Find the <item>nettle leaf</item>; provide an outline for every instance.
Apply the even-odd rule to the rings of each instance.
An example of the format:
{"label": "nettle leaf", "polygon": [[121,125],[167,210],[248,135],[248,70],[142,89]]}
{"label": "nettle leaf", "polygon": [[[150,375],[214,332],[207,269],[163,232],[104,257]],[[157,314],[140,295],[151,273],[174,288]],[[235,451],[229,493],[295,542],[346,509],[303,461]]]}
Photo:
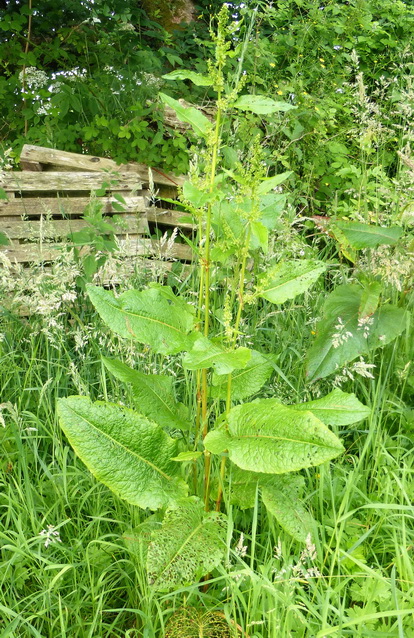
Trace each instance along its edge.
{"label": "nettle leaf", "polygon": [[342,443],[318,418],[308,411],[298,411],[291,407],[283,405],[274,399],[263,399],[234,407],[228,414],[228,430],[213,430],[204,439],[205,448],[213,453],[220,453],[228,450],[230,460],[244,470],[274,474],[280,474],[314,466],[336,457],[343,451]]}
{"label": "nettle leaf", "polygon": [[380,245],[395,245],[403,233],[403,229],[397,226],[391,227],[383,227],[376,225],[372,225],[354,221],[335,221],[334,226],[340,229],[352,247],[356,249],[374,248]]}
{"label": "nettle leaf", "polygon": [[296,410],[309,410],[322,421],[329,425],[341,426],[348,425],[358,422],[368,417],[371,412],[370,408],[364,405],[358,400],[354,394],[346,393],[337,388],[325,396],[319,399],[303,403],[292,405]]}
{"label": "nettle leaf", "polygon": [[202,503],[193,499],[182,503],[178,508],[168,508],[161,528],[153,531],[148,551],[147,567],[149,584],[157,591],[166,591],[180,586],[184,586],[198,580],[219,565],[226,551],[226,520],[224,515],[214,512],[205,513]]}
{"label": "nettle leaf", "polygon": [[293,260],[283,262],[275,266],[265,273],[257,292],[257,295],[277,304],[283,303],[287,300],[293,298],[309,289],[318,278],[326,269],[325,263],[315,260]]}
{"label": "nettle leaf", "polygon": [[193,107],[185,107],[178,101],[163,93],[158,93],[163,102],[174,110],[179,120],[183,122],[191,125],[195,133],[204,137],[210,132],[212,125],[208,118],[203,115],[199,110]]}
{"label": "nettle leaf", "polygon": [[[271,375],[274,368],[270,357],[266,357],[257,351],[252,350],[250,359],[244,368],[240,370],[236,370],[232,372],[232,400],[242,400],[258,392],[266,382]],[[222,375],[214,374],[210,393],[213,398],[219,398],[225,400],[227,396],[227,389],[228,375]]]}
{"label": "nettle leaf", "polygon": [[323,316],[317,328],[317,336],[307,355],[307,372],[308,380],[312,381],[327,376],[354,359],[390,342],[403,332],[406,326],[406,319],[407,315],[404,309],[388,305],[381,306],[372,316],[365,318],[365,323],[361,323],[359,314],[363,292],[362,288],[355,284],[339,285],[328,297],[323,308]]}
{"label": "nettle leaf", "polygon": [[282,528],[289,534],[298,541],[304,543],[309,535],[317,528],[317,523],[305,506],[299,495],[303,488],[304,482],[304,478],[300,476],[290,474],[285,476],[281,475],[273,478],[273,481],[262,486],[261,493],[262,500],[268,512],[274,516]]}
{"label": "nettle leaf", "polygon": [[222,348],[205,337],[200,335],[195,341],[191,350],[185,354],[182,360],[183,365],[186,369],[193,370],[204,369],[212,367],[218,374],[230,374],[233,370],[244,368],[247,364],[251,356],[251,352],[248,348],[240,347],[234,350],[226,351]]}
{"label": "nettle leaf", "polygon": [[233,107],[240,110],[247,111],[257,114],[262,115],[272,114],[276,112],[286,112],[297,108],[297,107],[289,103],[282,101],[276,101],[268,97],[259,95],[241,95],[233,105]]}
{"label": "nettle leaf", "polygon": [[134,505],[155,510],[166,506],[185,496],[188,488],[186,484],[179,476],[179,465],[170,459],[178,453],[177,441],[169,437],[164,430],[153,422],[131,410],[111,403],[100,402],[92,403],[88,398],[75,396],[58,400],[58,412],[61,426],[74,450],[95,477],[121,498]]}
{"label": "nettle leaf", "polygon": [[197,72],[186,70],[176,70],[162,76],[163,79],[172,80],[184,80],[188,79],[192,81],[195,85],[200,86],[211,86],[213,83],[212,79],[208,76],[196,73]]}
{"label": "nettle leaf", "polygon": [[270,177],[266,178],[259,183],[256,190],[258,195],[264,195],[281,184],[289,177],[293,174],[293,171],[289,171]]}
{"label": "nettle leaf", "polygon": [[169,287],[155,286],[142,291],[128,290],[116,298],[112,292],[87,283],[86,289],[90,299],[99,314],[108,327],[121,337],[132,339],[150,346],[157,352],[163,354],[174,354],[190,348],[194,338],[189,333],[193,329],[195,321],[193,308],[175,296]]}
{"label": "nettle leaf", "polygon": [[131,385],[136,406],[140,413],[151,419],[164,428],[187,430],[191,427],[187,406],[176,401],[173,389],[173,378],[164,375],[146,374],[133,369],[118,360],[103,358],[105,366],[116,378]]}

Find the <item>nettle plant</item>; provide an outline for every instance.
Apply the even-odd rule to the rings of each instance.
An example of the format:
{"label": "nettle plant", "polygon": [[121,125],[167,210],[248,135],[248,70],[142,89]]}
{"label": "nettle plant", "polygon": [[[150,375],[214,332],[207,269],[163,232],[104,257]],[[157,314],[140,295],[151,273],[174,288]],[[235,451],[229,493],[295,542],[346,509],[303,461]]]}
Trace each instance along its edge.
{"label": "nettle plant", "polygon": [[[183,122],[189,123],[205,144],[205,174],[185,183],[183,190],[183,205],[198,225],[199,278],[196,305],[175,294],[169,286],[154,284],[142,290],[129,290],[120,294],[87,284],[88,296],[105,324],[117,335],[144,345],[160,355],[175,355],[176,365],[194,375],[194,395],[187,406],[175,399],[173,375],[145,374],[118,360],[103,358],[107,370],[132,388],[136,410],[108,402],[91,402],[88,397],[75,396],[59,400],[60,424],[74,449],[95,477],[120,497],[148,512],[148,518],[135,531],[135,539],[144,544],[149,585],[162,592],[195,582],[216,568],[225,556],[229,529],[226,513],[229,506],[252,508],[260,497],[266,509],[290,535],[301,542],[318,527],[299,497],[304,481],[299,471],[332,460],[343,452],[342,442],[327,426],[349,425],[368,417],[369,411],[355,396],[336,389],[322,398],[305,403],[286,405],[276,398],[248,399],[258,394],[277,367],[274,355],[244,347],[241,321],[247,308],[264,300],[279,305],[307,291],[326,270],[326,265],[317,259],[290,260],[272,265],[265,273],[247,268],[252,256],[256,263],[267,250],[268,238],[283,207],[284,194],[275,189],[291,175],[287,172],[266,178],[258,141],[254,143],[244,166],[234,160],[232,169],[221,169],[219,158],[223,143],[221,137],[223,117],[236,109],[264,116],[281,113],[295,107],[266,97],[239,94],[240,87],[225,91],[224,68],[227,56],[231,55],[225,5],[221,11],[215,43],[216,59],[209,66],[208,77],[185,71],[171,72],[165,79],[189,79],[197,84],[213,87],[217,93],[216,111],[213,123],[195,108],[186,108],[167,95],[160,95]],[[400,308],[389,308],[385,315],[374,309],[373,293],[355,284],[353,288],[337,288],[326,301],[324,326],[308,359],[309,377],[315,379],[331,373],[350,346],[351,323],[356,336],[358,354],[374,340],[386,335],[379,345],[391,339],[404,328]],[[224,302],[221,310],[214,307],[211,290],[212,271],[232,273],[223,285]],[[370,335],[358,330],[358,320],[369,314],[373,322]],[[339,316],[343,317],[344,337],[334,344]]]}

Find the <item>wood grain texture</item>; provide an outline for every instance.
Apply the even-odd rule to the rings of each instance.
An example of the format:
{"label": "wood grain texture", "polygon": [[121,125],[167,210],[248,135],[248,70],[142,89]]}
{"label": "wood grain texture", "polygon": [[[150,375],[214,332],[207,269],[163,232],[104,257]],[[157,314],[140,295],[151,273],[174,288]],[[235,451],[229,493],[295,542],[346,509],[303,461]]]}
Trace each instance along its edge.
{"label": "wood grain texture", "polygon": [[[112,159],[61,151],[38,146],[28,145],[24,145],[20,157],[20,162],[36,162],[40,164],[49,165],[56,167],[65,167],[75,171],[83,170],[88,171],[109,171],[122,172],[136,175],[143,181],[147,183],[149,182],[148,166],[134,162],[118,165]],[[183,184],[185,180],[185,176],[176,176],[161,169],[157,168],[151,168],[154,183],[179,186]]]}
{"label": "wood grain texture", "polygon": [[139,178],[126,173],[111,174],[87,172],[55,172],[51,173],[43,172],[17,171],[7,171],[0,179],[0,185],[6,192],[55,191],[93,191],[104,188],[108,191],[112,190],[133,191],[142,190],[142,182]]}

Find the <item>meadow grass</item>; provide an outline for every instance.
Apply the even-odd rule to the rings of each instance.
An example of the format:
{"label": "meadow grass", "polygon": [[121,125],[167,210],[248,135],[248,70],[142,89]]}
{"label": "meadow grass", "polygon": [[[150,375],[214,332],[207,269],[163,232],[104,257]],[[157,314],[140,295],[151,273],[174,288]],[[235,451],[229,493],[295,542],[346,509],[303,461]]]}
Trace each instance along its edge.
{"label": "meadow grass", "polygon": [[[258,499],[253,510],[240,510],[228,503],[228,552],[223,566],[211,573],[207,591],[197,583],[170,594],[155,594],[148,585],[142,557],[128,540],[128,532],[143,520],[143,513],[123,502],[95,480],[70,448],[56,421],[56,398],[78,393],[131,404],[129,393],[103,371],[101,355],[119,351],[128,361],[134,354],[130,347],[106,333],[83,298],[77,309],[77,329],[84,332],[84,343],[74,341],[74,321],[70,314],[60,318],[59,329],[47,327],[47,321],[2,313],[0,385],[4,427],[0,428],[2,446],[0,509],[0,540],[1,544],[0,635],[4,637],[163,637],[170,616],[184,605],[220,612],[244,637],[269,638],[340,636],[414,636],[414,579],[412,555],[414,544],[412,418],[407,401],[407,381],[400,367],[413,357],[414,344],[407,333],[375,356],[375,379],[357,377],[341,386],[373,407],[369,421],[339,432],[347,451],[337,461],[303,472],[307,485],[307,503],[319,524],[314,547],[301,547],[272,520]],[[306,295],[275,313],[266,301],[248,316],[249,341],[278,355],[276,371],[263,396],[276,396],[289,403],[305,400],[330,386],[329,381],[311,388],[305,385],[302,371],[304,354],[310,337],[309,322],[319,313],[324,291],[321,286],[316,294]],[[171,359],[136,351],[135,360],[144,371],[171,366]],[[184,373],[175,380],[181,401],[193,396],[192,379]],[[213,464],[214,478],[220,468]]]}

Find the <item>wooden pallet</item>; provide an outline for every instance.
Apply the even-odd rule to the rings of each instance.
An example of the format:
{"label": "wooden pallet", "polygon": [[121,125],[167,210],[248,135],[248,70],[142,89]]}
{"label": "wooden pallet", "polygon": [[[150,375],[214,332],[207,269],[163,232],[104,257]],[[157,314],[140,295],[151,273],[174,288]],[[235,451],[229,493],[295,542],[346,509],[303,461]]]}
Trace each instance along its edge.
{"label": "wooden pallet", "polygon": [[[9,240],[9,245],[0,248],[12,262],[25,265],[35,262],[52,263],[59,255],[70,234],[88,226],[88,222],[83,219],[85,209],[93,202],[115,226],[117,239],[124,255],[160,259],[165,253],[165,245],[150,237],[156,225],[163,233],[167,228],[177,227],[185,233],[191,233],[191,224],[181,222],[182,212],[171,209],[170,204],[163,205],[162,198],[175,199],[185,178],[172,175],[158,169],[150,169],[143,164],[133,163],[118,166],[110,159],[70,153],[36,146],[24,145],[20,159],[22,171],[10,171],[0,174],[0,187],[6,193],[7,199],[0,199],[0,230]],[[178,241],[168,250],[168,258],[191,262],[192,252],[188,245]],[[156,195],[148,190],[153,182]]]}

